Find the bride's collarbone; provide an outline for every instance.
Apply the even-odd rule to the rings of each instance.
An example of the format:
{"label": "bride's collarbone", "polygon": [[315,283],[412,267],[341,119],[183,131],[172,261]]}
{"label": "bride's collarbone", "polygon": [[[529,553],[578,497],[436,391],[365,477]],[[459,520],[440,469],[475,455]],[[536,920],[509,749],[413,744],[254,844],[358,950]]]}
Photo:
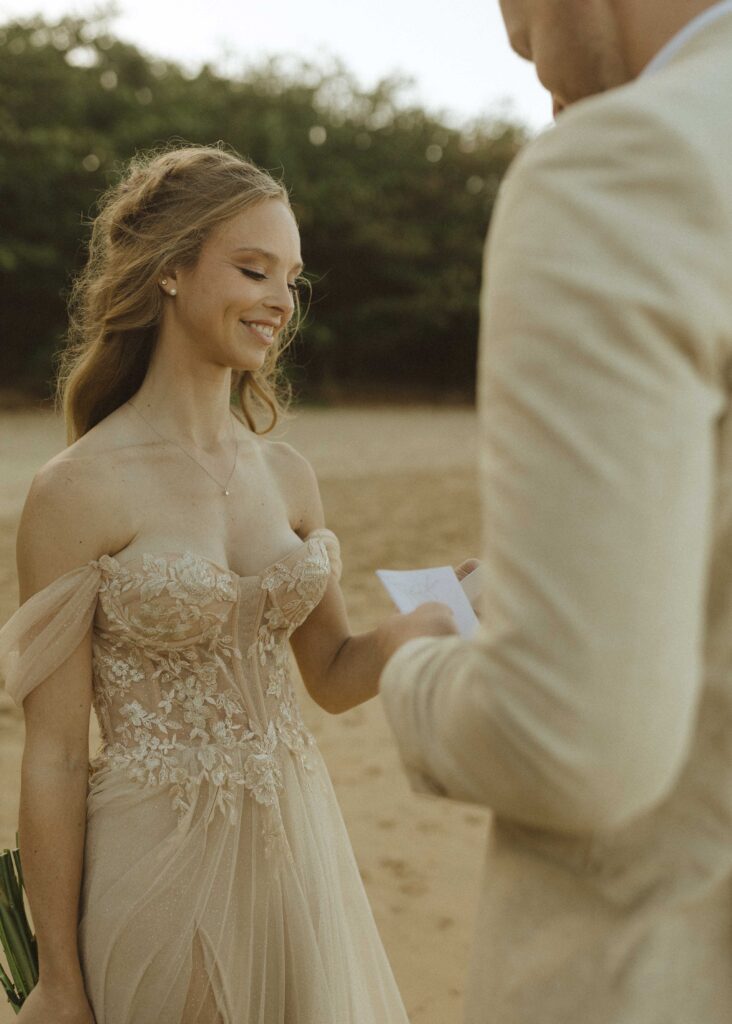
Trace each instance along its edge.
{"label": "bride's collarbone", "polygon": [[291,554],[303,539],[281,487],[281,482],[262,452],[238,465],[229,485],[230,495],[219,493],[213,480],[190,464],[181,453],[179,460],[158,446],[142,460],[138,445],[107,452],[103,474],[104,506],[110,513],[104,531],[107,542],[105,552],[123,562],[148,554],[169,556],[189,552],[244,577],[256,575],[263,565],[268,566]]}

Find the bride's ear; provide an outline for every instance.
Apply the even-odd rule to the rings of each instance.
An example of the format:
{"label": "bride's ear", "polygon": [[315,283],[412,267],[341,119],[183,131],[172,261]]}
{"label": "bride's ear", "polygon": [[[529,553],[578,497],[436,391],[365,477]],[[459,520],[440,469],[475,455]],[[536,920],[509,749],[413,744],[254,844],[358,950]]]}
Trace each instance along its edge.
{"label": "bride's ear", "polygon": [[177,279],[175,270],[166,270],[161,273],[158,279],[158,285],[165,294],[174,297],[177,293]]}

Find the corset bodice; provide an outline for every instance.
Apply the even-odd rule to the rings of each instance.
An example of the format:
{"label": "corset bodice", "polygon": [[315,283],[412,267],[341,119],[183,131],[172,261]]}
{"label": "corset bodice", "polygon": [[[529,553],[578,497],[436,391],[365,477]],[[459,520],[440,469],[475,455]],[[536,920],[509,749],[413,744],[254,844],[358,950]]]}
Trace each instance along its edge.
{"label": "corset bodice", "polygon": [[90,764],[91,780],[105,766],[122,767],[144,784],[171,784],[174,807],[182,814],[189,807],[193,788],[205,778],[219,787],[220,804],[233,806],[233,785],[246,785],[255,799],[268,805],[276,802],[281,775],[278,760],[282,744],[308,768],[308,749],[315,741],[304,724],[292,685],[288,639],[323,597],[332,565],[323,535],[311,535],[297,549],[256,576],[242,577],[191,551],[161,555],[144,553],[125,563],[105,554],[97,561],[101,575],[93,626],[93,698],[103,742]]}
{"label": "corset bodice", "polygon": [[17,702],[60,667],[91,627],[92,699],[102,740],[89,765],[90,786],[100,784],[109,770],[122,770],[140,784],[170,787],[172,805],[181,817],[192,805],[196,789],[204,780],[216,789],[216,805],[233,816],[235,786],[245,786],[254,800],[274,810],[282,784],[282,758],[292,756],[304,770],[310,769],[314,738],[304,724],[291,679],[289,638],[322,599],[331,573],[340,576],[339,544],[335,534],[324,528],[312,531],[295,549],[254,576],[241,576],[192,551],[141,554],[121,560],[107,553],[61,576],[27,600],[0,632],[0,662],[7,688]]}

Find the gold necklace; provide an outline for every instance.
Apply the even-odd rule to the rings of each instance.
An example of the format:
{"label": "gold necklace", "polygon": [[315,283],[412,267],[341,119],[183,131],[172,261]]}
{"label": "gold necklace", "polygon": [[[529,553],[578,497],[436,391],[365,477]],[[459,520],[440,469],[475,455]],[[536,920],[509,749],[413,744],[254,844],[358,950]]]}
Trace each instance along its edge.
{"label": "gold necklace", "polygon": [[[228,486],[236,466],[238,457],[239,439],[236,439],[236,448],[233,466],[225,485],[223,485],[193,456],[189,452],[176,442],[163,436],[131,402],[127,399],[127,404],[136,411],[141,418],[154,430],[156,434],[164,440],[174,444],[206,472],[223,490],[223,494],[228,496],[230,493]],[[232,438],[234,435],[234,428],[232,423]]]}

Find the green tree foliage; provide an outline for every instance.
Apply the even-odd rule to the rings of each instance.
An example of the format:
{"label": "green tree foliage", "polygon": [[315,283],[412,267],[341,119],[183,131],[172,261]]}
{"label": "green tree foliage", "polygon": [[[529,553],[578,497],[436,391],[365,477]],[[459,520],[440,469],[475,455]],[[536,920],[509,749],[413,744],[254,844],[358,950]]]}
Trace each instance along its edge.
{"label": "green tree foliage", "polygon": [[300,226],[307,275],[313,284],[313,298],[306,324],[289,358],[297,392],[307,397],[349,392],[473,395],[482,245],[499,182],[527,135],[522,127],[485,118],[456,128],[400,98],[410,80],[391,77],[365,92],[338,60],[322,66],[289,58],[270,58],[233,76],[205,66],[193,76],[180,66],[148,55],[110,34],[107,14],[96,18],[66,18],[53,24],[38,18],[0,25],[0,295],[3,313],[0,381],[47,395],[53,375],[53,356],[63,339],[68,281],[83,259],[95,200],[135,150],[176,140],[198,143],[224,141],[286,181]]}

